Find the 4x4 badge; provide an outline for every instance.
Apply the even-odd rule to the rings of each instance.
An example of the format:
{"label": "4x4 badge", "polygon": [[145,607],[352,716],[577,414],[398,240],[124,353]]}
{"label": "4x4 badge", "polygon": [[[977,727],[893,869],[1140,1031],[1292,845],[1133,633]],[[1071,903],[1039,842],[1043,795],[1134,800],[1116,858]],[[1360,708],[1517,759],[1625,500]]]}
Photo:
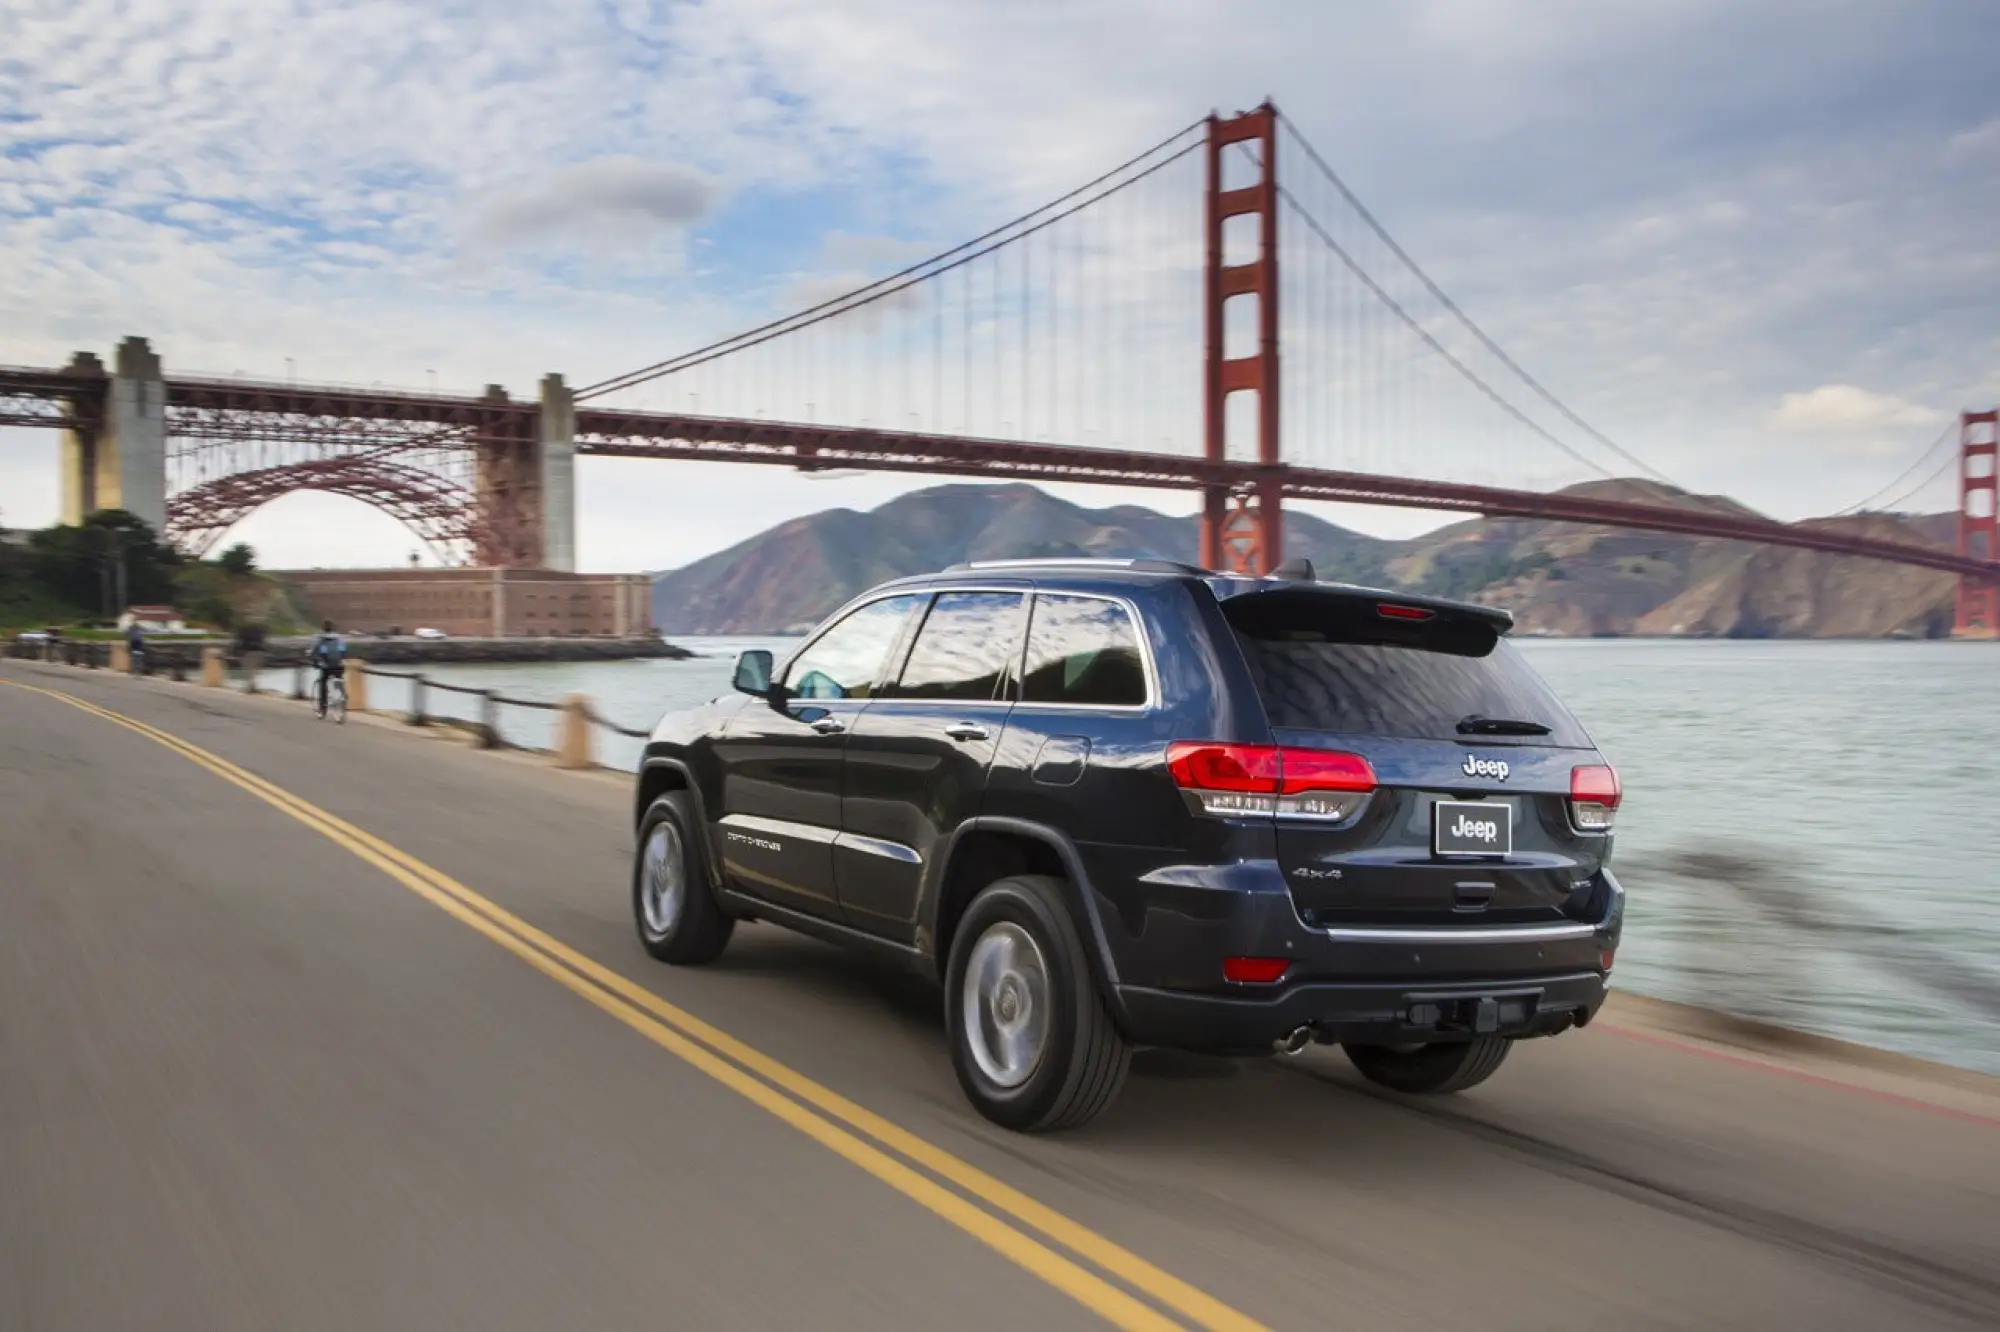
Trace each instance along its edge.
{"label": "4x4 badge", "polygon": [[1505,761],[1481,759],[1467,754],[1462,770],[1467,776],[1482,777],[1492,777],[1503,782],[1507,780],[1511,768]]}

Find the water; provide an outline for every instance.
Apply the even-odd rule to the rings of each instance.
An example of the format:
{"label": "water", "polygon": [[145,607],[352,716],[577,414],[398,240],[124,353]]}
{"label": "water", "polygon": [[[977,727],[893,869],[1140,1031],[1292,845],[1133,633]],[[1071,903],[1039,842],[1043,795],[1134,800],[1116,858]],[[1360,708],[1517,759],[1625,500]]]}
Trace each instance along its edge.
{"label": "water", "polygon": [[[1616,976],[1621,988],[1692,1002],[2000,1074],[2000,819],[1994,816],[2000,713],[1984,692],[2000,675],[2000,650],[1982,644],[1567,640],[1522,640],[1521,649],[1573,708],[1622,773],[1626,794],[1614,863],[1630,893],[1629,922]],[[797,639],[684,639],[691,660],[439,667],[425,671],[434,679],[544,700],[584,692],[604,717],[644,729],[662,712],[725,693],[736,653],[768,646],[781,658]],[[501,722],[510,743],[548,747],[553,714],[507,708]],[[598,732],[600,762],[633,768],[641,742]],[[427,706],[435,714],[475,719],[478,699],[431,690]],[[379,709],[408,708],[407,685],[375,677],[370,702]],[[289,688],[290,672],[274,672],[272,685]]]}
{"label": "water", "polygon": [[2000,712],[1986,692],[2000,676],[2000,650],[1989,644],[1937,642],[1542,641],[1521,645],[1619,768],[1626,791],[1614,864],[1630,892],[1630,919],[1618,977],[1626,987],[2000,1074],[2000,780]]}

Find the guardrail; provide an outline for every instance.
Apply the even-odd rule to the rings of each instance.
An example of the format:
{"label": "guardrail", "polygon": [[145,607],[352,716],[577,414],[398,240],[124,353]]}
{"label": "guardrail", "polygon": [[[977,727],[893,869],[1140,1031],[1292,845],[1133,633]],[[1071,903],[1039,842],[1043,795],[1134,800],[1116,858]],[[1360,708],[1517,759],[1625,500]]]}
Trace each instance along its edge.
{"label": "guardrail", "polygon": [[[466,729],[479,748],[520,750],[551,755],[559,766],[577,768],[597,767],[595,732],[601,730],[627,740],[644,740],[650,732],[626,726],[602,714],[587,696],[573,693],[560,701],[513,697],[499,691],[438,680],[425,673],[386,670],[352,658],[346,665],[350,707],[355,712],[383,711],[369,708],[365,680],[372,678],[406,681],[411,692],[407,707],[394,711],[407,724],[420,727],[438,725]],[[136,659],[123,641],[57,639],[38,642],[10,641],[3,646],[5,657],[144,675],[167,674],[176,681],[187,681],[191,664],[199,663],[199,683],[209,687],[228,687],[232,665],[246,693],[269,693],[258,677],[266,670],[262,651],[245,651],[232,660],[220,648],[205,645],[193,663],[187,651],[142,651]],[[511,737],[502,720],[509,709],[555,715],[555,744],[547,747]],[[478,699],[476,718],[469,719],[434,710],[429,702],[432,691]],[[312,667],[300,662],[290,664],[290,699],[308,702],[312,696]]]}
{"label": "guardrail", "polygon": [[10,659],[37,661],[96,669],[113,669],[146,675],[167,674],[177,681],[186,679],[189,660],[185,648],[171,645],[159,649],[151,645],[142,650],[136,663],[132,662],[127,645],[121,640],[82,640],[65,638],[36,641],[9,640],[0,655]]}
{"label": "guardrail", "polygon": [[[478,747],[490,749],[520,748],[540,751],[540,747],[510,742],[502,724],[503,709],[517,709],[545,713],[564,713],[578,709],[589,721],[601,721],[582,695],[571,696],[576,702],[509,697],[496,690],[439,681],[424,673],[391,671],[356,663],[353,673],[367,677],[407,681],[410,695],[408,707],[402,713],[404,721],[411,726],[450,725],[469,725]],[[464,719],[434,712],[429,705],[429,693],[434,691],[479,699],[477,720],[469,723]],[[570,766],[595,766],[587,753],[584,760]],[[356,705],[350,693],[350,706],[366,706]],[[617,727],[624,734],[636,734]]]}
{"label": "guardrail", "polygon": [[11,641],[6,645],[8,658],[40,661],[95,668],[108,666],[110,659],[110,643],[94,640],[53,639],[36,642]]}
{"label": "guardrail", "polygon": [[[645,739],[650,732],[621,724],[603,715],[586,695],[572,694],[559,701],[508,696],[497,690],[440,681],[424,673],[389,671],[356,661],[350,664],[350,707],[369,711],[365,684],[356,689],[355,677],[393,679],[408,682],[409,700],[400,715],[411,726],[447,725],[468,728],[480,749],[519,749],[552,755],[559,766],[574,768],[597,767],[595,730],[601,729],[625,739]],[[511,739],[501,719],[509,709],[555,715],[554,745],[545,747]],[[476,721],[433,710],[430,704],[430,691],[478,699]]]}

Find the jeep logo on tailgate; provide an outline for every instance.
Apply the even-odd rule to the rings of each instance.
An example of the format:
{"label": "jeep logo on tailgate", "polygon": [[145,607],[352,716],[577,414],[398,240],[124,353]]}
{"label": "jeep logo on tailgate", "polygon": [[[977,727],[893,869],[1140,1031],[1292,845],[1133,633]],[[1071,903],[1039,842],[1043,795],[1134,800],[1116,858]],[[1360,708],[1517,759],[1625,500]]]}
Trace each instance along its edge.
{"label": "jeep logo on tailgate", "polygon": [[1511,768],[1505,761],[1483,759],[1467,754],[1462,770],[1465,775],[1475,777],[1491,777],[1503,782],[1507,780]]}

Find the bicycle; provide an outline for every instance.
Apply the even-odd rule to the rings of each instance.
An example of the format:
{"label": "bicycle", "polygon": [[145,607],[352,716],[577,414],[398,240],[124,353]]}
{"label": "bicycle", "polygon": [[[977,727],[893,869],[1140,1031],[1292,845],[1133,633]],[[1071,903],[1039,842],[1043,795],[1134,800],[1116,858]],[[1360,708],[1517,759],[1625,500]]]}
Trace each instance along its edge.
{"label": "bicycle", "polygon": [[347,716],[347,698],[343,676],[338,673],[328,673],[323,696],[316,691],[314,702],[314,712],[316,719],[323,719],[331,713],[337,724],[344,724]]}

